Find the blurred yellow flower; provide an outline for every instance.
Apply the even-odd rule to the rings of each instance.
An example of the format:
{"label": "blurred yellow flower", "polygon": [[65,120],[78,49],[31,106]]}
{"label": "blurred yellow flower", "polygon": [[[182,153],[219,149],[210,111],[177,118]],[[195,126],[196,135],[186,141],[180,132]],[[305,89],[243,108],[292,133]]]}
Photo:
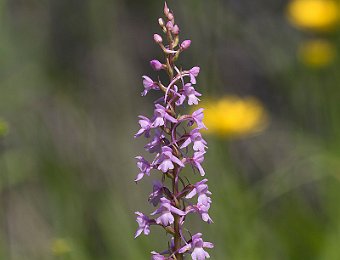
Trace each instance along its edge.
{"label": "blurred yellow flower", "polygon": [[0,119],[0,137],[7,135],[8,131],[9,131],[9,127],[7,123],[7,122],[2,119]]}
{"label": "blurred yellow flower", "polygon": [[336,54],[336,50],[335,46],[331,43],[325,40],[317,39],[319,40],[310,40],[303,43],[301,45],[299,49],[298,55],[300,59],[305,65],[316,68],[324,67],[330,64],[334,61]]}
{"label": "blurred yellow flower", "polygon": [[208,133],[226,136],[240,136],[249,134],[263,130],[267,124],[267,115],[264,108],[260,102],[254,98],[250,97],[245,98],[241,98],[234,96],[226,96],[221,99],[202,102],[202,106],[204,109],[204,122],[209,129],[202,133]]}
{"label": "blurred yellow flower", "polygon": [[338,23],[340,14],[339,11],[339,7],[336,1],[332,0],[292,0],[288,6],[287,12],[288,18],[293,25],[300,28],[316,30],[326,30],[331,28]]}
{"label": "blurred yellow flower", "polygon": [[58,238],[53,241],[51,248],[53,254],[58,256],[66,254],[70,252],[71,252],[71,247],[69,241],[66,241],[68,240],[62,238]]}

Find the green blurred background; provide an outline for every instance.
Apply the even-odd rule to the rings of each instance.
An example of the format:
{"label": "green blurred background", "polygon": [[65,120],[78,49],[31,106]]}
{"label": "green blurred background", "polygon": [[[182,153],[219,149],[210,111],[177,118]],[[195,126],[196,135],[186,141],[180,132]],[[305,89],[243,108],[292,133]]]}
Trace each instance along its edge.
{"label": "green blurred background", "polygon": [[[8,260],[91,259],[149,259],[151,250],[161,251],[167,246],[165,233],[153,227],[150,235],[133,239],[136,226],[134,211],[151,212],[152,208],[147,204],[147,197],[151,190],[151,178],[145,178],[137,186],[133,181],[137,173],[134,156],[145,153],[142,148],[146,140],[134,140],[133,135],[138,129],[137,115],[152,115],[152,102],[156,95],[140,96],[142,90],[141,75],[153,75],[147,61],[162,56],[152,40],[152,34],[160,31],[156,22],[163,9],[163,1],[102,0],[0,0],[0,204],[0,259]],[[211,215],[215,223],[210,226],[196,218],[190,218],[193,232],[203,231],[205,240],[215,242],[215,249],[210,251],[212,259],[252,260],[275,259],[315,259],[340,260],[340,81],[338,51],[340,44],[340,32],[337,18],[323,23],[321,11],[325,10],[324,17],[330,17],[328,9],[317,8],[316,25],[302,25],[297,20],[287,18],[287,9],[291,2],[280,0],[241,1],[237,0],[169,0],[168,4],[174,12],[181,31],[182,39],[192,39],[192,47],[181,58],[181,65],[188,67],[197,65],[201,67],[198,89],[210,101],[226,95],[257,98],[267,115],[267,122],[260,132],[245,134],[212,134],[206,136],[209,146],[205,166],[213,200]],[[302,8],[301,15],[314,14],[308,7]],[[315,40],[324,43],[308,49],[308,44]]]}

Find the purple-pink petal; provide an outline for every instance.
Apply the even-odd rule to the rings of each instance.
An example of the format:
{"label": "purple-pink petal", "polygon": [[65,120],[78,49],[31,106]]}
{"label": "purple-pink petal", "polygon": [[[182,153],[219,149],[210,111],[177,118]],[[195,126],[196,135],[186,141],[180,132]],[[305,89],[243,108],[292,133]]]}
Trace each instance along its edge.
{"label": "purple-pink petal", "polygon": [[213,243],[209,242],[203,242],[203,247],[210,248],[214,248],[214,247]]}
{"label": "purple-pink petal", "polygon": [[191,137],[188,137],[185,141],[181,146],[180,148],[182,149],[188,146],[191,142]]}
{"label": "purple-pink petal", "polygon": [[184,253],[190,250],[191,248],[191,244],[186,244],[186,245],[181,248],[180,247],[179,253]]}
{"label": "purple-pink petal", "polygon": [[163,226],[167,226],[172,224],[174,222],[174,218],[170,211],[163,211],[161,215],[157,218],[156,219],[156,223],[158,224],[162,224]]}
{"label": "purple-pink petal", "polygon": [[177,158],[177,157],[173,155],[170,157],[172,161],[182,167],[184,167],[185,166],[182,161]]}
{"label": "purple-pink petal", "polygon": [[181,210],[180,210],[177,208],[173,206],[171,206],[170,209],[171,212],[181,216],[183,216],[187,214]]}
{"label": "purple-pink petal", "polygon": [[151,259],[154,260],[164,260],[168,259],[164,256],[154,251],[151,252],[152,256]]}
{"label": "purple-pink petal", "polygon": [[210,258],[210,256],[203,248],[199,247],[194,249],[191,255],[192,259],[193,260],[203,260],[207,258]]}
{"label": "purple-pink petal", "polygon": [[158,169],[162,171],[164,173],[166,173],[170,168],[170,170],[174,169],[174,166],[171,160],[169,159],[165,159],[158,167]]}

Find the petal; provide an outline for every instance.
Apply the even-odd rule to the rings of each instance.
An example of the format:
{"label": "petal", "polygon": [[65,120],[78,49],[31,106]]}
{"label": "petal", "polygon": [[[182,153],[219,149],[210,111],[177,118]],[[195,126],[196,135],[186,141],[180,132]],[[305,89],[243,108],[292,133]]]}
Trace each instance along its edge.
{"label": "petal", "polygon": [[196,79],[194,75],[192,74],[190,74],[190,81],[192,84],[196,84]]}
{"label": "petal", "polygon": [[155,211],[150,214],[150,215],[154,215],[162,213],[164,209],[161,207],[155,210]]}
{"label": "petal", "polygon": [[153,81],[150,77],[146,76],[141,77],[143,78],[143,84],[145,88],[149,88],[153,86],[154,82]]}
{"label": "petal", "polygon": [[182,105],[186,97],[185,95],[181,95],[179,99],[177,100],[175,104],[178,106]]}
{"label": "petal", "polygon": [[205,151],[205,147],[207,147],[202,143],[204,142],[199,141],[195,141],[193,147],[194,151],[199,151],[203,152]]}
{"label": "petal", "polygon": [[171,160],[180,166],[182,167],[186,166],[182,163],[183,162],[176,157],[177,156],[172,155],[171,158]]}
{"label": "petal", "polygon": [[209,254],[202,248],[200,247],[196,248],[195,248],[191,255],[192,259],[195,260],[203,260],[207,258],[210,258]]}
{"label": "petal", "polygon": [[203,168],[200,163],[197,163],[196,161],[195,165],[199,171],[201,176],[204,176],[205,174],[205,172]]}
{"label": "petal", "polygon": [[169,159],[165,160],[158,166],[158,170],[160,170],[164,173],[168,171],[170,169],[174,169],[174,166],[172,162],[170,161],[172,160],[167,160]]}
{"label": "petal", "polygon": [[179,253],[183,253],[190,250],[191,248],[191,244],[188,244],[179,249]]}
{"label": "petal", "polygon": [[139,120],[139,123],[142,129],[143,127],[145,129],[150,127],[150,122],[149,122],[145,120]]}
{"label": "petal", "polygon": [[192,239],[193,241],[198,239],[202,237],[202,233],[196,233],[196,234],[192,236]]}
{"label": "petal", "polygon": [[164,119],[161,117],[157,117],[154,121],[152,125],[154,127],[156,127],[164,125]]}
{"label": "petal", "polygon": [[194,95],[190,95],[188,98],[188,105],[194,105],[192,104],[197,105],[199,100],[195,95]]}
{"label": "petal", "polygon": [[173,206],[170,206],[170,208],[171,212],[172,212],[178,215],[183,216],[187,214],[181,210],[180,210],[177,208]]}
{"label": "petal", "polygon": [[143,178],[144,177],[144,173],[142,172],[137,175],[135,180],[133,181],[137,182]]}
{"label": "petal", "polygon": [[211,223],[212,221],[208,213],[204,213],[200,216],[202,216],[202,220],[206,222]]}
{"label": "petal", "polygon": [[143,229],[142,228],[138,228],[135,234],[134,238],[136,238],[142,233]]}
{"label": "petal", "polygon": [[177,123],[177,120],[173,117],[166,113],[164,117],[166,118],[164,119],[166,119],[173,123]]}
{"label": "petal", "polygon": [[144,235],[149,235],[150,233],[150,231],[149,226],[145,226],[143,232],[144,230],[143,234],[144,232]]}
{"label": "petal", "polygon": [[141,128],[134,136],[135,138],[141,136],[145,131],[145,129]]}
{"label": "petal", "polygon": [[196,189],[195,187],[191,192],[187,194],[185,198],[189,199],[196,195],[197,194]]}
{"label": "petal", "polygon": [[182,149],[188,146],[191,142],[191,138],[189,138],[191,137],[187,138],[180,148]]}
{"label": "petal", "polygon": [[174,222],[174,218],[170,212],[163,212],[163,214],[159,217],[156,219],[156,223],[159,224],[161,223],[162,225],[167,226],[173,223]]}
{"label": "petal", "polygon": [[213,248],[214,247],[213,243],[209,242],[204,242],[203,245],[203,247],[209,248]]}

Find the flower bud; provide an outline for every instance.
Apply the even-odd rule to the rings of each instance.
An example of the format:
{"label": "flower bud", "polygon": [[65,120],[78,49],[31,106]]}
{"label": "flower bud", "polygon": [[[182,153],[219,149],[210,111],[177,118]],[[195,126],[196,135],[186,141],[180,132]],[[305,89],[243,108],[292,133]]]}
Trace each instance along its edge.
{"label": "flower bud", "polygon": [[168,20],[173,21],[174,19],[174,15],[170,12],[166,15],[168,19]]}
{"label": "flower bud", "polygon": [[161,17],[160,19],[159,17],[158,22],[161,27],[164,27],[165,24],[163,19]]}
{"label": "flower bud", "polygon": [[162,41],[163,41],[161,36],[158,34],[154,34],[154,38],[153,36],[155,42],[158,44],[162,43]]}
{"label": "flower bud", "polygon": [[184,50],[189,48],[191,44],[191,40],[184,40],[181,44],[181,48]]}
{"label": "flower bud", "polygon": [[176,35],[178,35],[180,30],[178,26],[179,25],[174,25],[172,29],[172,33]]}
{"label": "flower bud", "polygon": [[173,24],[171,21],[168,21],[166,25],[166,28],[170,31],[172,31],[174,25]]}
{"label": "flower bud", "polygon": [[169,16],[168,15],[170,11],[165,1],[164,8],[164,12],[165,16]]}
{"label": "flower bud", "polygon": [[151,67],[156,71],[158,71],[162,69],[163,67],[163,65],[160,61],[156,60],[151,60],[150,63]]}

